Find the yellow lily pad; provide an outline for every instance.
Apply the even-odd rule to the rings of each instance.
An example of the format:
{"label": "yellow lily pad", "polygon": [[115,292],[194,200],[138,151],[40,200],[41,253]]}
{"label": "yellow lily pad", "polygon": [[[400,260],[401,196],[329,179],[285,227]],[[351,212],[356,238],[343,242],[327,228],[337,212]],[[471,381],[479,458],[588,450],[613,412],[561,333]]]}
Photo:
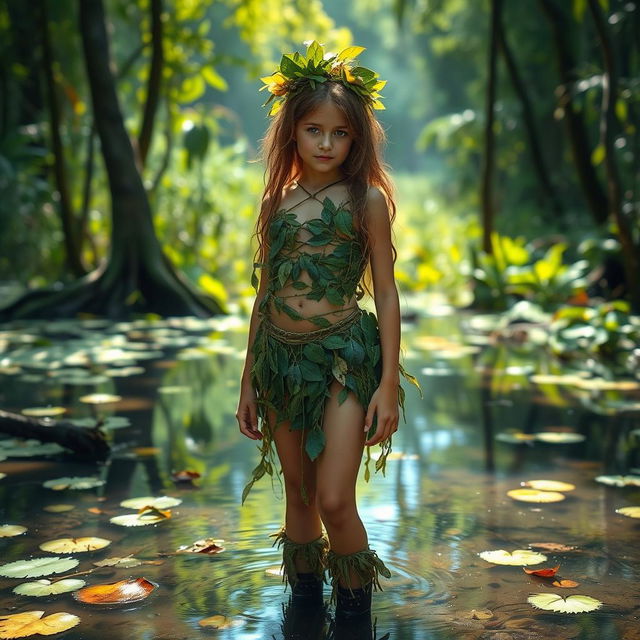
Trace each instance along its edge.
{"label": "yellow lily pad", "polygon": [[512,552],[500,549],[482,552],[478,554],[482,559],[488,562],[501,565],[518,566],[523,566],[541,563],[547,560],[547,557],[543,554],[529,550],[519,549]]}
{"label": "yellow lily pad", "polygon": [[508,496],[515,500],[526,502],[544,503],[557,502],[561,501],[565,499],[565,495],[556,491],[545,491],[534,489],[517,489],[506,492]]}
{"label": "yellow lily pad", "polygon": [[632,506],[626,507],[616,509],[616,513],[629,517],[634,518],[640,518],[640,506]]}
{"label": "yellow lily pad", "polygon": [[61,513],[71,511],[76,507],[74,505],[64,504],[54,504],[43,507],[43,510],[52,513]]}
{"label": "yellow lily pad", "polygon": [[551,480],[532,480],[524,483],[523,485],[540,491],[563,492],[571,491],[575,489],[575,485],[569,483]]}
{"label": "yellow lily pad", "polygon": [[225,629],[241,627],[245,624],[244,620],[234,618],[230,618],[222,615],[216,615],[203,619],[198,622],[201,627],[217,629]]}
{"label": "yellow lily pad", "polygon": [[581,442],[585,440],[585,436],[574,432],[539,432],[535,434],[535,439],[543,442],[555,444],[569,444]]}
{"label": "yellow lily pad", "polygon": [[67,412],[67,409],[63,407],[33,407],[31,408],[26,408],[21,410],[21,413],[26,416],[35,417],[50,417],[62,415]]}
{"label": "yellow lily pad", "polygon": [[80,537],[78,538],[65,538],[57,539],[45,542],[39,545],[40,550],[55,553],[72,553],[93,551],[101,549],[111,544],[110,540],[97,537]]}
{"label": "yellow lily pad", "polygon": [[27,611],[20,613],[0,616],[0,638],[20,638],[35,635],[51,635],[65,631],[79,624],[80,618],[74,615],[64,612],[60,612],[54,613],[43,618],[45,611]]}
{"label": "yellow lily pad", "polygon": [[95,394],[90,394],[80,397],[78,401],[89,404],[102,404],[115,403],[121,401],[122,397],[118,395],[103,393],[93,393]]}
{"label": "yellow lily pad", "polygon": [[12,525],[6,524],[4,525],[0,525],[0,538],[5,537],[12,537],[16,536],[21,535],[27,531],[27,528],[19,525]]}
{"label": "yellow lily pad", "polygon": [[552,593],[539,593],[537,594],[532,594],[527,600],[530,604],[539,609],[563,613],[577,613],[593,611],[601,607],[603,603],[591,597],[582,595],[573,595],[566,597]]}
{"label": "yellow lily pad", "polygon": [[168,509],[179,505],[183,502],[181,499],[168,496],[163,496],[155,497],[149,496],[151,497],[141,497],[128,499],[121,502],[120,506],[126,508],[139,510],[147,506],[153,507],[157,509]]}

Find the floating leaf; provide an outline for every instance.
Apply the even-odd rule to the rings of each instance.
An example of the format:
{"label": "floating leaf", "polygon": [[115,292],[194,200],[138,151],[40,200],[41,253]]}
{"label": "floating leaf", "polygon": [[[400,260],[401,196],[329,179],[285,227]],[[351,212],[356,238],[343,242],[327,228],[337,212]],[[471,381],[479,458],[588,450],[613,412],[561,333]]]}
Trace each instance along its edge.
{"label": "floating leaf", "polygon": [[281,578],[284,576],[284,572],[282,568],[283,567],[277,567],[273,566],[275,567],[270,567],[265,570],[265,575],[272,577],[276,577]]}
{"label": "floating leaf", "polygon": [[79,401],[84,403],[91,404],[100,404],[115,403],[121,401],[122,397],[118,395],[109,394],[105,393],[95,393],[82,396],[79,399]]}
{"label": "floating leaf", "polygon": [[197,479],[201,477],[201,475],[199,472],[190,470],[182,470],[171,473],[172,480],[177,483],[190,483]]}
{"label": "floating leaf", "polygon": [[81,537],[79,538],[62,538],[49,541],[42,543],[39,547],[41,550],[54,553],[71,553],[92,551],[101,549],[111,544],[110,540],[97,537]]}
{"label": "floating leaf", "polygon": [[63,407],[33,407],[31,408],[26,408],[21,410],[21,413],[26,416],[35,417],[43,417],[58,416],[66,413],[67,409]]}
{"label": "floating leaf", "polygon": [[571,491],[575,489],[575,485],[568,483],[550,480],[531,480],[523,483],[523,486],[527,486],[533,489],[542,491],[561,492]]}
{"label": "floating leaf", "polygon": [[4,639],[25,637],[39,634],[42,635],[51,635],[65,631],[75,626],[80,622],[80,618],[74,615],[64,612],[55,613],[42,618],[44,611],[28,611],[4,616],[0,616],[0,638]]}
{"label": "floating leaf", "polygon": [[129,556],[127,557],[111,557],[92,563],[96,566],[101,567],[109,567],[132,568],[140,565],[143,563],[139,559]]}
{"label": "floating leaf", "polygon": [[80,490],[96,488],[105,484],[104,480],[94,477],[63,477],[42,482],[44,487],[54,490],[62,490],[69,489]]}
{"label": "floating leaf", "polygon": [[79,601],[87,604],[100,605],[109,605],[136,602],[147,598],[157,587],[157,585],[143,577],[140,578],[124,580],[113,583],[101,584],[85,587],[74,593],[74,597]]}
{"label": "floating leaf", "polygon": [[225,540],[209,538],[198,540],[190,545],[184,545],[175,550],[179,553],[193,553],[211,555],[217,554],[225,550],[225,546],[222,546]]}
{"label": "floating leaf", "polygon": [[40,597],[75,591],[85,586],[85,581],[80,579],[64,579],[54,582],[47,579],[43,579],[32,582],[24,583],[17,586],[12,590],[15,594],[36,597]]}
{"label": "floating leaf", "polygon": [[549,542],[536,542],[534,543],[529,543],[529,546],[532,547],[545,550],[551,552],[563,552],[574,551],[577,547],[569,546],[565,545],[565,544]]}
{"label": "floating leaf", "polygon": [[551,593],[532,594],[527,600],[533,606],[540,609],[564,613],[576,613],[593,611],[601,607],[603,603],[591,597],[582,595],[572,595],[565,598],[559,595]]}
{"label": "floating leaf", "polygon": [[21,535],[27,531],[27,528],[19,525],[10,525],[6,524],[4,525],[0,525],[0,538],[5,537],[12,537],[16,536]]}
{"label": "floating leaf", "polygon": [[630,475],[625,476],[619,475],[605,476],[607,475],[602,475],[595,478],[597,482],[612,486],[622,487],[627,486],[640,486],[640,476]]}
{"label": "floating leaf", "polygon": [[74,505],[64,504],[53,504],[43,507],[43,510],[48,512],[55,513],[61,513],[71,511],[76,507]]}
{"label": "floating leaf", "polygon": [[502,565],[510,565],[512,566],[538,564],[547,560],[546,555],[529,550],[518,549],[511,552],[504,550],[495,550],[482,552],[477,554],[483,559],[490,563]]}
{"label": "floating leaf", "polygon": [[245,620],[231,618],[221,615],[216,615],[199,621],[199,625],[206,628],[222,629],[235,628],[245,625]]}
{"label": "floating leaf", "polygon": [[496,440],[508,443],[515,444],[525,444],[533,442],[536,438],[535,434],[531,434],[519,432],[502,432],[504,433],[499,433],[495,436]]}
{"label": "floating leaf", "polygon": [[161,496],[159,497],[147,497],[133,498],[125,500],[120,503],[120,506],[131,509],[135,509],[138,510],[148,506],[157,508],[158,509],[167,509],[181,504],[182,500],[181,499],[168,496]]}
{"label": "floating leaf", "polygon": [[640,518],[640,506],[632,506],[626,507],[616,509],[616,513],[629,517],[634,518]]}
{"label": "floating leaf", "polygon": [[515,500],[526,502],[545,503],[563,501],[565,498],[564,494],[553,491],[542,491],[535,489],[517,489],[515,490],[511,490],[507,492],[508,496]]}
{"label": "floating leaf", "polygon": [[590,390],[611,391],[637,391],[640,387],[640,382],[629,380],[612,381],[599,378],[592,378],[588,379],[580,379],[576,386],[582,389]]}
{"label": "floating leaf", "polygon": [[552,586],[560,588],[573,588],[579,586],[580,583],[567,579],[560,579],[554,580],[551,584]]}
{"label": "floating leaf", "polygon": [[[114,430],[128,427],[131,423],[129,418],[118,416],[108,416],[103,421],[100,428],[106,430]],[[98,420],[91,418],[79,418],[68,420],[73,424],[80,427],[93,428],[98,424]]]}
{"label": "floating leaf", "polygon": [[139,513],[115,516],[110,519],[110,522],[117,525],[130,527],[135,526],[144,526],[158,523],[166,520],[171,517],[171,511],[161,511],[154,507],[147,506],[142,508]]}
{"label": "floating leaf", "polygon": [[0,575],[5,577],[14,578],[25,578],[45,576],[57,573],[63,573],[75,567],[80,563],[76,558],[45,557],[26,560],[21,560],[2,565],[0,567]]}
{"label": "floating leaf", "polygon": [[534,569],[529,569],[523,566],[523,571],[528,574],[537,576],[542,577],[554,577],[559,569],[560,565],[558,565],[552,568]]}
{"label": "floating leaf", "polygon": [[543,442],[555,444],[569,444],[581,442],[585,440],[585,436],[574,432],[540,432],[535,434],[535,439]]}
{"label": "floating leaf", "polygon": [[583,379],[577,375],[571,375],[538,374],[530,376],[529,380],[535,384],[542,385],[562,385],[575,386]]}

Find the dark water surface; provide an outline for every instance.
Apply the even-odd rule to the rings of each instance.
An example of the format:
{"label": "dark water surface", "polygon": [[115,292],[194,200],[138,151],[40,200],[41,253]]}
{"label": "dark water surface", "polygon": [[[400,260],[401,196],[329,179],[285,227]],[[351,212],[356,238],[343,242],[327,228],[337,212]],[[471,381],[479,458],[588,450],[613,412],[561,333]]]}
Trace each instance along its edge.
{"label": "dark water surface", "polygon": [[[609,487],[594,481],[599,474],[630,474],[640,466],[638,392],[531,382],[531,374],[567,374],[534,340],[495,341],[488,320],[442,314],[404,325],[405,366],[419,377],[425,399],[407,386],[407,423],[401,425],[385,475],[359,485],[359,503],[372,545],[394,573],[374,599],[375,636],[380,640],[569,638],[638,640],[640,636],[640,521],[616,513],[617,508],[640,505],[640,487]],[[211,637],[242,639],[368,637],[365,629],[335,629],[330,607],[325,615],[284,616],[288,597],[277,574],[280,558],[269,537],[282,524],[281,488],[261,480],[241,508],[240,494],[257,459],[255,444],[240,435],[234,418],[247,324],[231,317],[221,321],[182,320],[112,325],[98,322],[33,324],[0,330],[0,407],[13,411],[49,405],[68,408],[67,418],[118,416],[130,419],[131,426],[108,431],[116,451],[107,466],[80,464],[68,456],[7,457],[0,466],[0,523],[27,526],[24,535],[0,538],[0,563],[52,555],[37,548],[42,542],[65,537],[97,536],[113,542],[99,551],[71,554],[81,562],[71,573],[95,570],[80,577],[90,585],[144,576],[159,586],[146,600],[126,606],[103,608],[77,603],[70,593],[37,599],[12,593],[14,586],[39,578],[0,578],[0,616],[29,610],[64,611],[80,616],[80,625],[55,637],[92,639],[172,640]],[[571,551],[545,552],[548,560],[531,568],[561,566],[558,575],[580,583],[578,587],[561,589],[523,572],[521,566],[498,566],[477,556],[482,551],[527,549],[540,542],[573,546]],[[182,498],[169,519],[152,526],[125,528],[110,523],[108,518],[129,512],[119,502],[130,497],[163,495]],[[529,595],[539,592],[587,595],[604,603],[599,610],[575,614],[540,611],[526,602]],[[514,501],[506,492],[536,478],[574,483],[564,501],[546,504]],[[41,483],[64,476],[96,476],[106,481],[101,488],[52,491]],[[224,551],[214,556],[174,554],[179,547],[207,537],[224,540]],[[577,443],[549,443],[508,434],[547,432],[579,433],[587,438]],[[94,568],[93,561],[132,554],[146,563],[133,568]],[[118,394],[123,399],[114,404],[90,405],[79,399],[94,392]],[[203,474],[192,486],[173,483],[170,473],[186,468]],[[203,629],[198,621],[216,615],[227,616],[235,626],[218,630]],[[42,508],[61,503],[74,506],[69,512],[51,513]],[[134,365],[145,371],[126,377],[112,375]],[[81,385],[79,368],[101,376]]]}

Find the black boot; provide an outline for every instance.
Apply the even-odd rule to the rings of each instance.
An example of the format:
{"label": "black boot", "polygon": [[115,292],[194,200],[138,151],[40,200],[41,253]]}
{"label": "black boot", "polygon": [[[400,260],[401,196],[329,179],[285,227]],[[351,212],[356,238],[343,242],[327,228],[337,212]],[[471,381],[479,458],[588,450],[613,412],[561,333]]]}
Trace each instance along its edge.
{"label": "black boot", "polygon": [[323,602],[323,580],[316,573],[298,573],[296,574],[297,580],[290,583],[291,589],[291,603],[295,606],[309,606],[321,605]]}
{"label": "black boot", "polygon": [[372,582],[361,588],[357,588],[351,589],[338,586],[337,592],[336,609],[336,619],[354,619],[366,616],[370,617],[372,596]]}

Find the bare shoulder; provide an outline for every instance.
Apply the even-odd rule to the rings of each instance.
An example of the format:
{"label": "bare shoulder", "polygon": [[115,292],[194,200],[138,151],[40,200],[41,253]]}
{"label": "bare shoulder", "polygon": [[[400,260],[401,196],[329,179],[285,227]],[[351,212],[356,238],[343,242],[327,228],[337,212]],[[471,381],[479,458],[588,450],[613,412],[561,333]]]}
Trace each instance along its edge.
{"label": "bare shoulder", "polygon": [[388,206],[387,200],[383,192],[378,187],[370,186],[367,193],[366,208],[368,218],[375,223],[383,219],[388,221],[389,217]]}

